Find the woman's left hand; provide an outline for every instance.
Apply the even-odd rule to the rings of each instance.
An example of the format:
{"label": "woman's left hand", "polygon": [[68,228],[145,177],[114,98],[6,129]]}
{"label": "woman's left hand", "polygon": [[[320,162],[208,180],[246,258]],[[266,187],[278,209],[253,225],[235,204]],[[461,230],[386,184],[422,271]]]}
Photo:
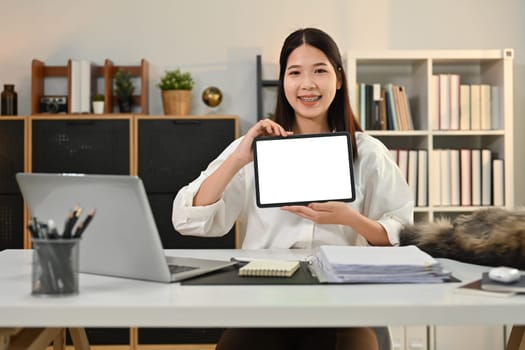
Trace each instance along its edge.
{"label": "woman's left hand", "polygon": [[337,224],[348,225],[352,221],[352,217],[357,213],[346,203],[332,201],[334,202],[311,203],[307,206],[284,206],[280,208],[310,220],[318,224]]}

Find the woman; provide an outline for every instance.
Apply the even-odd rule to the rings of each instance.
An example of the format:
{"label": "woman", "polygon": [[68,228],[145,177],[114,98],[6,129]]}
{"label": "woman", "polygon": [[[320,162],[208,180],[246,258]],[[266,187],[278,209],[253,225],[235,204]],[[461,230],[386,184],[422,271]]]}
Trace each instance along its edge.
{"label": "woman", "polygon": [[[334,41],[323,31],[313,28],[296,30],[286,38],[281,51],[278,96],[274,121],[267,119],[258,122],[241,138],[235,141],[194,181],[180,190],[174,201],[172,218],[175,229],[184,235],[221,236],[228,232],[236,220],[240,221],[242,249],[277,248],[309,248],[323,244],[340,245],[397,245],[400,227],[413,221],[413,201],[407,184],[383,143],[362,132],[350,108],[347,84],[340,53]],[[286,137],[291,134],[325,133],[335,131],[346,131],[350,133],[353,145],[356,200],[351,203],[336,202],[312,203],[307,206],[290,206],[260,209],[256,206],[252,160],[252,143],[256,137],[270,135]],[[373,333],[368,327],[339,330],[330,329],[308,330],[227,330],[219,342],[218,349],[239,349],[248,346],[243,342],[250,340],[248,348],[254,348],[254,344],[260,344],[262,348],[289,348],[287,342],[308,339],[299,348],[321,348],[348,349],[350,345],[365,349],[378,348]]]}

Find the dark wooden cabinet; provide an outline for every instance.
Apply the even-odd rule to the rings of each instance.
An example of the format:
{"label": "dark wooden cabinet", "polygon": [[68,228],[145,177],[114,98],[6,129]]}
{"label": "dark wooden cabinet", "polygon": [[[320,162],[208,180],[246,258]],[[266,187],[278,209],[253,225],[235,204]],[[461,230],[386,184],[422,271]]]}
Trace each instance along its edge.
{"label": "dark wooden cabinet", "polygon": [[131,158],[132,120],[131,116],[125,117],[66,117],[62,118],[52,117],[35,117],[30,117],[30,140],[31,144],[30,167],[30,172],[65,173],[116,174],[130,174],[132,169]]}
{"label": "dark wooden cabinet", "polygon": [[23,233],[24,211],[23,200],[15,178],[15,173],[24,171],[26,155],[25,141],[26,125],[26,119],[22,117],[0,117],[0,251],[6,249],[19,249],[24,248],[24,237]]}
{"label": "dark wooden cabinet", "polygon": [[[238,118],[233,116],[173,117],[157,117],[141,116],[136,118],[137,147],[136,154],[137,175],[143,179],[164,249],[205,249],[236,248],[236,227],[232,228],[229,233],[222,237],[205,238],[201,237],[182,236],[174,229],[171,221],[172,203],[179,189],[193,180],[233,141],[238,137]],[[223,329],[208,328],[138,328],[138,344],[212,344],[217,342]]]}
{"label": "dark wooden cabinet", "polygon": [[205,238],[182,236],[174,230],[171,221],[172,202],[179,189],[186,185],[197,177],[208,165],[214,159],[233,141],[238,137],[238,119],[234,116],[172,117],[165,117],[137,116],[136,121],[137,146],[136,154],[137,175],[143,180],[161,237],[164,249],[236,248],[235,227],[224,237],[212,238]]}

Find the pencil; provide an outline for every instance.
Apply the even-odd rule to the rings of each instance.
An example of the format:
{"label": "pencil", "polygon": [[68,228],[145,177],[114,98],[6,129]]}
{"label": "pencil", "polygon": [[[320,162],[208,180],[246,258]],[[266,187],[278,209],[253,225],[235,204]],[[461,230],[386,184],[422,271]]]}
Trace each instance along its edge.
{"label": "pencil", "polygon": [[77,205],[73,211],[68,215],[68,219],[66,221],[64,230],[63,234],[63,238],[71,238],[72,236],[72,230],[78,219],[82,210],[78,205]]}
{"label": "pencil", "polygon": [[86,217],[83,222],[80,223],[77,227],[73,236],[73,238],[80,238],[86,228],[92,220],[96,212],[95,208],[94,210],[93,208]]}

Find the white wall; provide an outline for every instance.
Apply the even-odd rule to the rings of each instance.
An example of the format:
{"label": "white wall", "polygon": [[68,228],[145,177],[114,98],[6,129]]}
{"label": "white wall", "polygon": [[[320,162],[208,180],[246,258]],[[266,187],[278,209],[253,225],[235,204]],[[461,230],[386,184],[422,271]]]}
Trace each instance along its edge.
{"label": "white wall", "polygon": [[[160,92],[155,86],[164,70],[179,67],[192,72],[197,83],[193,94],[192,115],[209,113],[199,97],[205,87],[213,85],[220,87],[225,96],[219,112],[240,115],[242,132],[256,120],[255,71],[255,54],[263,54],[264,78],[276,78],[279,49],[286,35],[298,27],[317,26],[331,34],[343,52],[349,49],[451,49],[515,48],[515,80],[516,204],[525,204],[525,185],[520,180],[525,177],[525,165],[520,157],[525,141],[521,134],[525,129],[525,35],[525,2],[521,0],[266,0],[92,0],[88,1],[66,0],[0,0],[0,84],[14,83],[19,96],[19,115],[30,114],[30,75],[31,59],[36,58],[44,61],[46,65],[65,65],[69,58],[84,58],[101,65],[107,57],[117,65],[138,65],[142,57],[150,62],[150,114],[162,114]],[[51,89],[61,90],[61,82],[51,82]]]}

